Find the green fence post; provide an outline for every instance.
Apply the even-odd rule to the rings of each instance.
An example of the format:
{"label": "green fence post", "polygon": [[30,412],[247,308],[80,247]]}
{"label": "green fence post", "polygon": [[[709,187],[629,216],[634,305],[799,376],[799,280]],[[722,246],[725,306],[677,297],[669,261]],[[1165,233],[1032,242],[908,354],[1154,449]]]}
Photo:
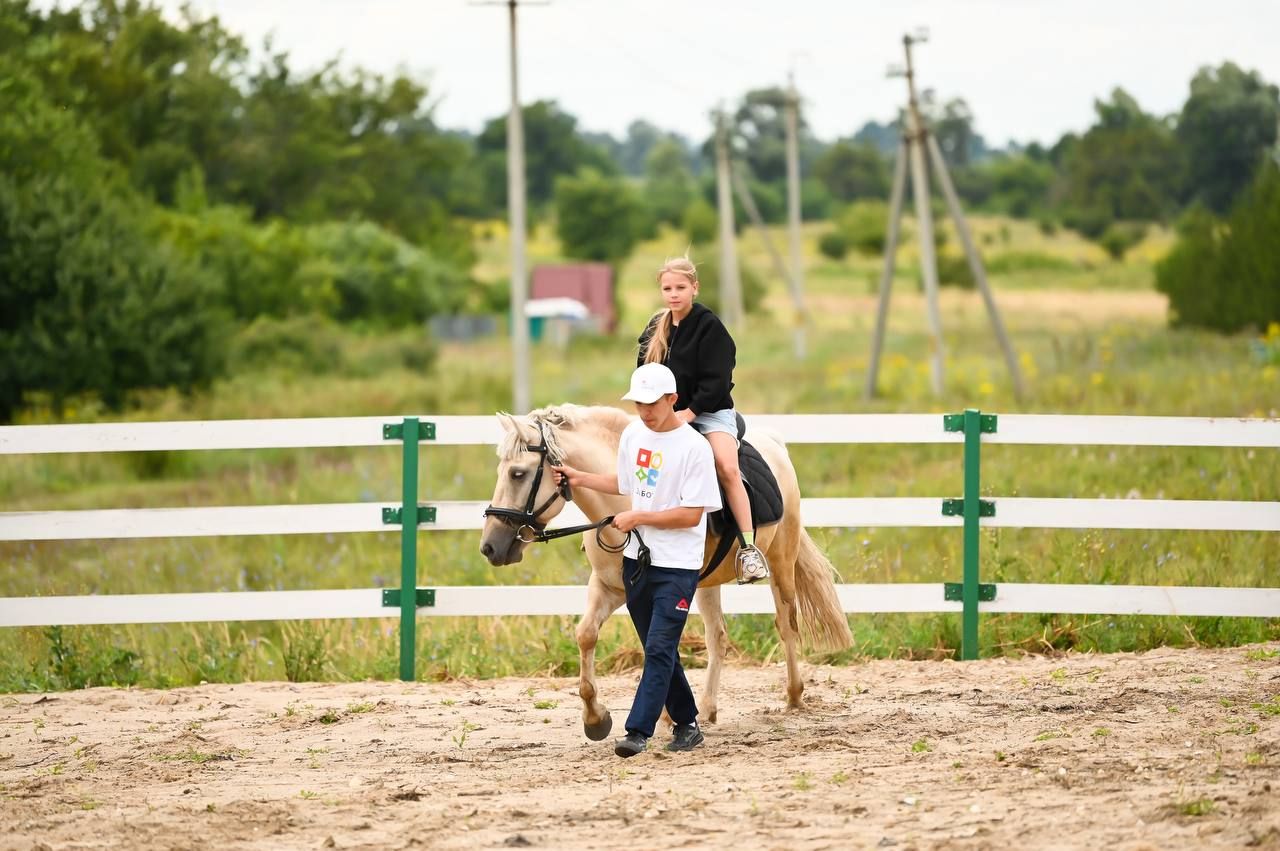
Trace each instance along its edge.
{"label": "green fence post", "polygon": [[980,497],[980,455],[981,439],[979,412],[975,409],[966,409],[964,413],[964,542],[963,579],[962,660],[977,659],[979,654],[978,631],[979,612],[978,607],[980,539],[979,535]]}
{"label": "green fence post", "polygon": [[996,432],[997,420],[996,415],[982,415],[978,409],[966,409],[963,415],[949,415],[943,418],[946,431],[964,431],[964,495],[962,500],[947,499],[943,501],[943,515],[963,514],[963,581],[958,585],[948,582],[944,587],[944,598],[950,600],[959,599],[962,603],[962,635],[961,660],[973,660],[979,657],[979,642],[978,635],[979,615],[978,604],[980,600],[990,601],[995,598],[995,585],[980,585],[980,517],[996,515],[994,502],[980,499],[981,434]]}
{"label": "green fence post", "polygon": [[400,621],[400,679],[413,682],[415,676],[417,557],[417,496],[419,448],[418,443],[419,419],[407,416],[403,421],[402,452],[401,566]]}
{"label": "green fence post", "polygon": [[384,589],[382,605],[400,608],[400,679],[407,681],[415,680],[416,612],[418,605],[434,606],[434,589],[417,589],[417,533],[419,522],[435,522],[435,507],[418,506],[419,441],[435,439],[434,423],[420,423],[417,417],[407,417],[399,424],[384,424],[383,439],[400,439],[402,443],[402,504],[400,509],[383,509],[382,522],[401,525],[401,575],[400,590]]}

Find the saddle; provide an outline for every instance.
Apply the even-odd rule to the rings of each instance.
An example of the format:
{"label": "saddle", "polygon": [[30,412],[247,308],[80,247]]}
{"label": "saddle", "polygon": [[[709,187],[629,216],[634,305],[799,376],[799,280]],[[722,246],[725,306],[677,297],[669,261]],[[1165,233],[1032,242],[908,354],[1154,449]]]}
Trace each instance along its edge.
{"label": "saddle", "polygon": [[[741,414],[737,414],[738,459],[741,476],[750,501],[752,520],[755,529],[778,523],[782,518],[784,509],[781,491],[773,472],[757,449],[743,439],[745,432],[745,422]],[[719,536],[716,548],[699,576],[700,582],[715,571],[733,546],[741,531],[729,507],[723,485],[720,490],[722,509],[708,514],[708,533]]]}

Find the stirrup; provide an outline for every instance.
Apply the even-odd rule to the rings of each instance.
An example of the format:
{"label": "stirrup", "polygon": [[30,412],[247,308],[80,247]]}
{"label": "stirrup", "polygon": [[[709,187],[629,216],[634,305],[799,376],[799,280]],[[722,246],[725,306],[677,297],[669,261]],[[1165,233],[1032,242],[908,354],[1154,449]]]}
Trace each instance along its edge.
{"label": "stirrup", "polygon": [[[735,562],[737,581],[739,585],[750,584],[767,579],[771,574],[767,559],[759,548],[752,544],[740,547]],[[754,553],[758,560],[758,570],[754,569],[749,572],[744,572],[744,562],[750,553]]]}

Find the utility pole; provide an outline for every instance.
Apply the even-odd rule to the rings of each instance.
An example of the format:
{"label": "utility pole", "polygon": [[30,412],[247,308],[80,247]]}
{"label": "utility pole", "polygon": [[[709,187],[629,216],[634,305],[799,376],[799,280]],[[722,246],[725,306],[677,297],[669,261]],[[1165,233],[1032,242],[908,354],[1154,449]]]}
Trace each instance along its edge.
{"label": "utility pole", "polygon": [[946,202],[967,257],[970,269],[984,302],[990,320],[1010,372],[1016,398],[1021,399],[1024,394],[1024,385],[1018,362],[1003,324],[985,273],[985,269],[962,211],[959,198],[948,172],[939,144],[933,135],[928,135],[927,145]]}
{"label": "utility pole", "polygon": [[[526,312],[528,281],[526,258],[527,225],[526,218],[526,181],[523,126],[518,84],[517,8],[521,0],[498,1],[508,8],[509,34],[510,102],[507,127],[507,185],[510,250],[510,296],[513,380],[513,411],[523,413],[531,409],[531,359],[528,318]],[[499,5],[494,2],[479,2],[471,5]],[[524,0],[526,5],[548,5],[544,2],[534,3]]]}
{"label": "utility pole", "polygon": [[893,182],[883,271],[881,276],[879,302],[865,393],[868,400],[875,395],[893,277],[906,175],[909,165],[920,232],[920,253],[930,337],[932,389],[935,395],[941,394],[943,387],[943,348],[938,300],[938,284],[929,191],[929,179],[925,161],[926,150],[936,173],[950,214],[954,221],[972,273],[1009,369],[1016,399],[1024,398],[1024,385],[1019,367],[985,274],[985,270],[965,218],[940,148],[921,116],[916,93],[911,49],[913,44],[927,41],[926,33],[903,36],[906,60],[905,70],[891,69],[888,76],[905,76],[908,84],[908,108],[904,116],[904,126]]}
{"label": "utility pole", "polygon": [[806,354],[806,327],[808,319],[803,300],[803,282],[804,276],[801,237],[801,203],[798,140],[798,117],[799,99],[795,87],[793,73],[789,73],[785,105],[787,187],[788,191],[788,218],[791,268],[790,283],[797,311],[794,342],[796,359],[803,359]]}
{"label": "utility pole", "polygon": [[729,330],[738,330],[742,326],[744,310],[737,261],[731,174],[726,123],[723,109],[718,109],[715,116],[716,125],[715,140],[717,188],[720,240],[720,294],[722,318]]}
{"label": "utility pole", "polygon": [[734,192],[751,222],[756,229],[766,250],[769,255],[775,271],[783,280],[788,280],[790,275],[779,251],[775,246],[752,195],[748,184],[740,168],[731,168],[731,176]]}
{"label": "utility pole", "polygon": [[934,396],[942,395],[944,384],[944,354],[940,314],[938,302],[938,284],[933,227],[930,205],[928,177],[924,157],[924,124],[920,114],[915,85],[911,48],[913,43],[927,40],[927,35],[903,36],[906,64],[905,72],[909,96],[906,131],[908,142],[909,160],[919,235],[921,268],[926,298],[931,360],[931,383]]}
{"label": "utility pole", "polygon": [[513,324],[513,399],[514,411],[521,414],[531,410],[531,361],[528,319],[526,315],[527,278],[525,250],[526,246],[526,195],[522,112],[518,93],[517,0],[509,0],[510,48],[510,90],[511,100],[508,121],[507,153],[508,157],[508,195],[511,256],[511,305]]}
{"label": "utility pole", "polygon": [[878,308],[865,390],[865,398],[869,400],[875,396],[880,357],[883,346],[895,266],[902,206],[905,193],[908,153],[908,144],[905,134],[900,141],[896,160],[891,192],[890,207],[885,247],[884,264],[880,283]]}

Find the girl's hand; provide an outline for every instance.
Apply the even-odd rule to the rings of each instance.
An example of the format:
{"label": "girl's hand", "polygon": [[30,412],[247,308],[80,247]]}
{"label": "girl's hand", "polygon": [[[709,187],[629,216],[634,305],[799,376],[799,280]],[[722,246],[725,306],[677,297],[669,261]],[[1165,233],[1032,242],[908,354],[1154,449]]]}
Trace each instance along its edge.
{"label": "girl's hand", "polygon": [[611,525],[620,532],[629,532],[636,528],[639,524],[637,521],[637,513],[634,511],[624,511],[615,516]]}
{"label": "girl's hand", "polygon": [[676,418],[682,422],[687,424],[692,422],[696,418],[696,414],[690,409],[687,408],[675,413]]}

